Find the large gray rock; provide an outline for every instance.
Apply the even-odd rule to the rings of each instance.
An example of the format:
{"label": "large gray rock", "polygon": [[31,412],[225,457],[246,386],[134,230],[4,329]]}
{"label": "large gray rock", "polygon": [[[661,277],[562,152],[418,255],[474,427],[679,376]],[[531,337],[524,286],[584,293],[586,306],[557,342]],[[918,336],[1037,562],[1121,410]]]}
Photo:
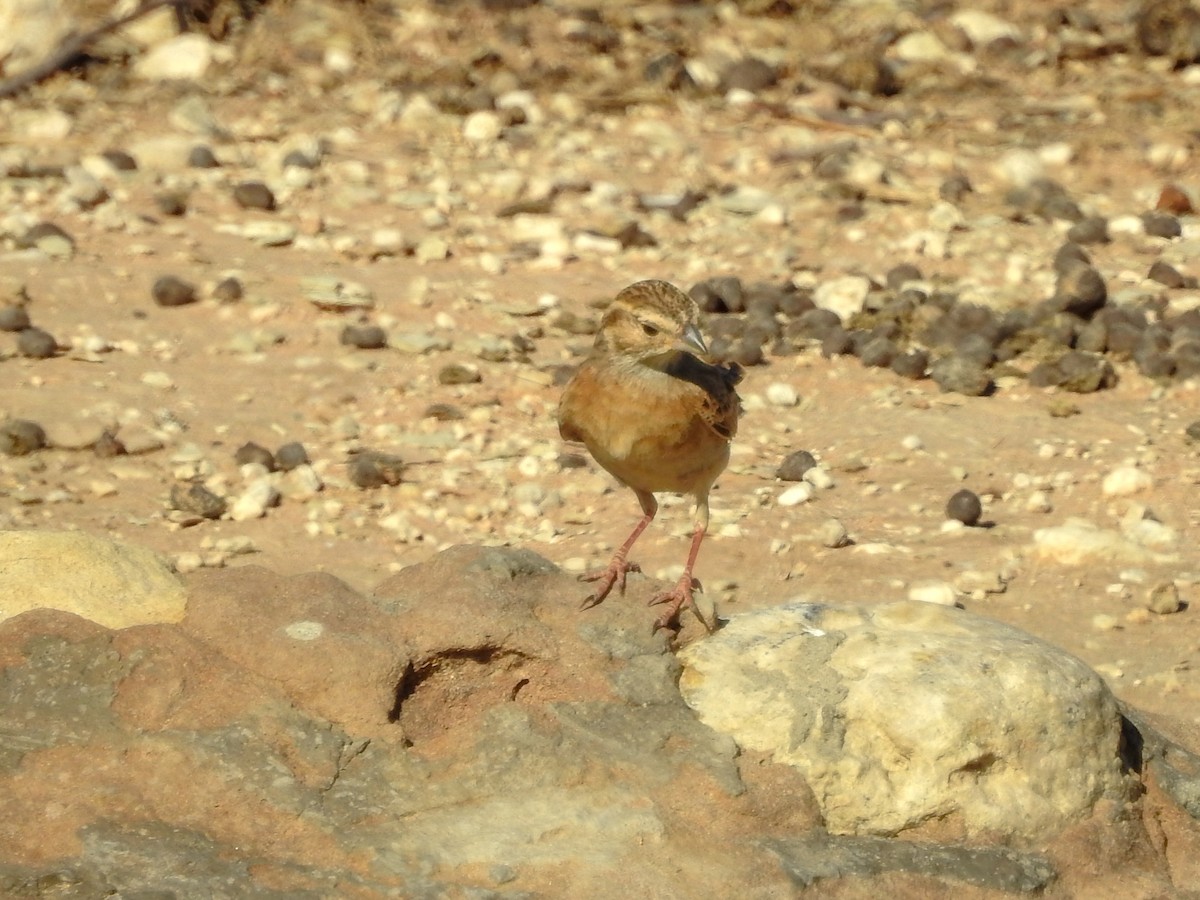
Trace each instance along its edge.
{"label": "large gray rock", "polygon": [[1081,661],[1017,629],[952,608],[912,601],[873,608],[841,608],[802,603],[736,616],[723,631],[684,650],[681,692],[706,725],[733,736],[742,747],[771,752],[775,760],[799,767],[814,790],[831,832],[892,835],[931,819],[958,816],[968,834],[995,832],[1031,839],[1045,838],[1087,815],[1101,798],[1122,796],[1126,783],[1119,754],[1122,721],[1116,702],[1100,677]]}
{"label": "large gray rock", "polygon": [[183,618],[186,603],[184,588],[167,564],[155,552],[79,532],[27,531],[0,531],[0,621],[31,609],[46,608],[68,611],[113,629],[158,622],[176,622]]}

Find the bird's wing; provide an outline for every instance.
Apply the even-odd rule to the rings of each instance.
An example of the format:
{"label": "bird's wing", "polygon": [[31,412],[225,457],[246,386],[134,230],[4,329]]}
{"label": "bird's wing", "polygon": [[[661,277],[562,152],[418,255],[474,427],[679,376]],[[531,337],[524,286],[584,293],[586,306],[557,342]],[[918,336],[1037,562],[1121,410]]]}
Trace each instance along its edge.
{"label": "bird's wing", "polygon": [[681,354],[666,369],[667,374],[695,385],[703,391],[699,410],[700,418],[720,436],[730,439],[736,435],[741,406],[735,387],[743,375],[741,367],[735,363],[720,365],[709,364],[689,354]]}

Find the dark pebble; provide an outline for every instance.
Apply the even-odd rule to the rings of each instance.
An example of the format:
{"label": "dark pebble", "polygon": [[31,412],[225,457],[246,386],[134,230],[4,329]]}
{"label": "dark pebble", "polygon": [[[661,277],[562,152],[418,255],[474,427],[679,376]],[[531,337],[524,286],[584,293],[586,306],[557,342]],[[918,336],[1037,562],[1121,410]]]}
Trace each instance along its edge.
{"label": "dark pebble", "polygon": [[1175,377],[1179,379],[1186,379],[1193,378],[1200,374],[1200,342],[1192,340],[1181,344],[1172,350],[1172,357],[1175,362]]}
{"label": "dark pebble", "polygon": [[210,148],[204,145],[197,145],[190,150],[188,158],[188,165],[193,168],[218,168],[220,164]]}
{"label": "dark pebble", "polygon": [[169,500],[171,508],[211,520],[219,519],[224,513],[227,507],[225,499],[216,494],[199,482],[194,482],[187,484],[175,484],[171,487]]}
{"label": "dark pebble", "polygon": [[0,331],[9,332],[20,332],[31,327],[31,319],[26,309],[22,306],[9,306],[0,308]]}
{"label": "dark pebble", "polygon": [[37,327],[30,327],[20,332],[18,336],[17,347],[20,354],[25,357],[39,359],[51,358],[57,353],[58,347],[56,339],[49,333]]}
{"label": "dark pebble", "polygon": [[22,456],[27,455],[43,448],[47,445],[46,435],[41,426],[32,421],[20,419],[12,419],[0,426],[0,453],[10,456]]}
{"label": "dark pebble", "polygon": [[101,155],[116,171],[135,171],[138,167],[136,161],[132,155],[125,151],[117,149],[111,149],[102,152]]}
{"label": "dark pebble", "polygon": [[1060,310],[1084,318],[1088,318],[1097,312],[1107,302],[1107,289],[1103,278],[1097,270],[1085,264],[1077,264],[1060,271],[1053,304]]}
{"label": "dark pebble", "polygon": [[445,385],[460,385],[477,383],[481,382],[481,374],[476,368],[458,363],[451,363],[442,367],[437,374],[438,383]]}
{"label": "dark pebble", "polygon": [[173,275],[165,275],[157,279],[152,288],[152,296],[156,304],[163,307],[177,307],[194,303],[197,299],[195,288],[189,283]]}
{"label": "dark pebble", "polygon": [[854,341],[850,333],[839,325],[834,329],[830,329],[822,339],[821,352],[824,357],[829,358],[836,356],[850,354],[854,348]]}
{"label": "dark pebble", "polygon": [[966,488],[957,492],[948,500],[945,511],[947,518],[959,521],[968,526],[973,526],[978,523],[982,514],[982,505],[979,496]]}
{"label": "dark pebble", "polygon": [[127,451],[122,441],[110,432],[106,430],[100,436],[92,448],[94,455],[99,458],[109,458],[126,455]]}
{"label": "dark pebble", "polygon": [[922,273],[916,266],[910,263],[904,263],[893,267],[887,273],[885,279],[886,286],[893,291],[899,291],[909,282],[922,280]]}
{"label": "dark pebble", "polygon": [[1092,261],[1088,253],[1078,244],[1069,242],[1062,245],[1055,254],[1053,265],[1054,271],[1060,275],[1065,271],[1079,264],[1090,266]]}
{"label": "dark pebble", "polygon": [[300,466],[310,464],[310,459],[305,448],[300,442],[289,442],[279,447],[274,455],[276,467],[281,471],[290,471]]}
{"label": "dark pebble", "polygon": [[559,454],[556,460],[557,464],[561,470],[566,470],[584,468],[588,465],[588,461],[586,457],[581,454],[568,452],[564,452]]}
{"label": "dark pebble", "polygon": [[783,459],[776,471],[776,477],[782,481],[796,482],[801,481],[805,473],[816,466],[817,462],[812,453],[806,450],[799,450],[791,453]]}
{"label": "dark pebble", "polygon": [[386,485],[393,486],[400,483],[404,463],[398,456],[374,451],[365,451],[356,455],[348,464],[350,481],[358,487],[365,489],[372,489]]}
{"label": "dark pebble", "polygon": [[341,344],[362,349],[376,350],[386,348],[388,343],[387,332],[380,326],[367,324],[365,325],[348,325],[343,328],[340,337]]}
{"label": "dark pebble", "polygon": [[248,209],[257,209],[267,211],[273,211],[276,207],[275,197],[271,190],[262,182],[250,181],[237,184],[233,191],[234,200],[242,207]]}
{"label": "dark pebble", "polygon": [[461,409],[451,404],[445,403],[434,403],[427,407],[424,412],[423,416],[427,418],[432,418],[439,421],[458,421],[464,419],[465,415]]}
{"label": "dark pebble", "polygon": [[230,276],[223,279],[213,288],[213,298],[222,303],[232,303],[240,301],[244,295],[244,287],[238,278]]}
{"label": "dark pebble", "polygon": [[1107,349],[1107,339],[1109,323],[1101,317],[1095,317],[1079,329],[1074,345],[1077,350],[1094,353],[1104,353]]}
{"label": "dark pebble", "polygon": [[877,337],[870,340],[862,349],[859,355],[860,360],[864,366],[875,368],[889,368],[900,351],[891,338]]}
{"label": "dark pebble", "polygon": [[234,455],[235,462],[239,467],[249,464],[260,464],[268,471],[274,471],[276,467],[276,462],[273,454],[266,448],[253,442],[247,442],[237,449]]}
{"label": "dark pebble", "polygon": [[735,276],[723,276],[708,279],[693,286],[689,293],[703,312],[712,313],[744,312],[744,290],[741,280]]}
{"label": "dark pebble", "polygon": [[744,367],[756,366],[765,363],[765,358],[762,345],[752,340],[744,340],[736,343],[726,360],[738,363]]}
{"label": "dark pebble", "polygon": [[1175,361],[1169,354],[1162,350],[1152,346],[1147,346],[1143,343],[1133,355],[1134,361],[1140,373],[1150,378],[1171,378],[1175,372]]}
{"label": "dark pebble", "polygon": [[779,310],[782,314],[790,319],[794,319],[816,308],[810,291],[792,290],[785,289],[780,297]]}
{"label": "dark pebble", "polygon": [[974,190],[968,178],[961,174],[955,174],[945,179],[939,187],[939,196],[948,202],[956,204],[960,202],[970,193]]}
{"label": "dark pebble", "polygon": [[1060,359],[1059,365],[1064,377],[1061,387],[1075,393],[1090,393],[1115,386],[1117,382],[1117,375],[1110,362],[1101,355],[1073,350]]}
{"label": "dark pebble", "polygon": [[787,330],[789,337],[801,337],[822,340],[833,331],[843,331],[842,319],[832,310],[814,308],[803,313],[790,323]]}
{"label": "dark pebble", "polygon": [[156,195],[154,199],[155,206],[162,215],[176,217],[184,215],[187,210],[188,193],[181,191],[168,191]]}
{"label": "dark pebble", "polygon": [[930,376],[943,392],[953,392],[968,396],[982,396],[990,393],[994,387],[986,368],[974,360],[953,354],[935,361],[930,369]]}
{"label": "dark pebble", "polygon": [[914,349],[895,357],[892,361],[890,367],[893,372],[902,377],[916,380],[924,378],[927,373],[929,362],[928,355],[924,350]]}
{"label": "dark pebble", "polygon": [[720,78],[719,90],[724,93],[734,89],[739,89],[754,93],[767,89],[775,85],[778,80],[777,72],[771,65],[755,57],[747,57],[727,65]]}
{"label": "dark pebble", "polygon": [[1106,218],[1099,216],[1087,216],[1074,224],[1068,231],[1066,237],[1077,245],[1098,244],[1109,243],[1111,239],[1108,233],[1108,224]]}
{"label": "dark pebble", "polygon": [[1183,275],[1171,265],[1158,259],[1151,266],[1147,275],[1148,279],[1164,285],[1169,288],[1184,288],[1187,283]]}
{"label": "dark pebble", "polygon": [[1165,238],[1175,238],[1181,236],[1182,230],[1179,220],[1173,215],[1157,211],[1149,211],[1142,214],[1141,218],[1147,235]]}
{"label": "dark pebble", "polygon": [[1029,385],[1037,388],[1056,387],[1062,383],[1064,376],[1057,359],[1053,360],[1046,360],[1039,363],[1028,373],[1027,380]]}
{"label": "dark pebble", "polygon": [[1200,443],[1200,419],[1190,423],[1186,428],[1184,433],[1185,439],[1188,443]]}

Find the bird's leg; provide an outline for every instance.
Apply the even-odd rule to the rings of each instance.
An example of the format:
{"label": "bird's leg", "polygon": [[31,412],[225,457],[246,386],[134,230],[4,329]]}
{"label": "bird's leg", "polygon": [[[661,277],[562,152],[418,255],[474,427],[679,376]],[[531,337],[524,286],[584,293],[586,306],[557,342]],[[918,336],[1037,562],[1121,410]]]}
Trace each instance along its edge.
{"label": "bird's leg", "polygon": [[615,552],[607,567],[580,576],[580,580],[599,582],[593,592],[583,602],[580,608],[585,609],[595,606],[604,600],[614,585],[618,586],[620,592],[624,595],[626,584],[626,576],[629,571],[641,572],[639,565],[626,561],[627,554],[638,538],[654,519],[657,511],[657,503],[652,493],[641,491],[636,492],[644,514],[627,539]]}
{"label": "bird's leg", "polygon": [[672,590],[658,594],[649,601],[649,605],[666,604],[668,608],[654,623],[652,631],[656,632],[661,628],[677,626],[679,613],[684,607],[691,608],[709,634],[716,630],[716,622],[710,622],[698,608],[693,597],[693,590],[699,586],[692,573],[701,545],[707,530],[709,515],[707,493],[698,498],[696,514],[696,521],[690,550],[683,574],[676,585]]}

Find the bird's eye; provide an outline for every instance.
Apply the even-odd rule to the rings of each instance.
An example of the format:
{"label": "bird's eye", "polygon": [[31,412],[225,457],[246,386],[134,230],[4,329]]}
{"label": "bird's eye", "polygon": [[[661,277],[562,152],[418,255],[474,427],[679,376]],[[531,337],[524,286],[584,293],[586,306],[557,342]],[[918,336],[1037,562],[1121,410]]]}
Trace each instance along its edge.
{"label": "bird's eye", "polygon": [[646,323],[642,323],[642,329],[647,336],[653,337],[659,335],[660,329],[653,325]]}

